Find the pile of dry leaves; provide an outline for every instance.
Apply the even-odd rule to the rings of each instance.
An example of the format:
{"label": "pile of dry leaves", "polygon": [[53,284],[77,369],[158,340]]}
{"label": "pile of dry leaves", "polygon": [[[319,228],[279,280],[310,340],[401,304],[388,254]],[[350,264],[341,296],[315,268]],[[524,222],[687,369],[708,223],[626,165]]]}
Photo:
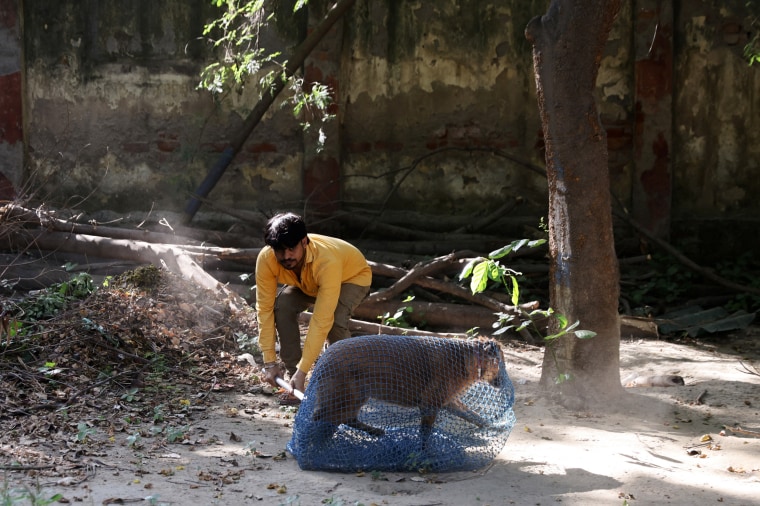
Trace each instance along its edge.
{"label": "pile of dry leaves", "polygon": [[192,418],[205,409],[208,395],[213,391],[248,389],[256,380],[248,363],[240,363],[235,358],[240,344],[248,342],[257,333],[254,313],[250,307],[236,309],[224,296],[198,287],[167,271],[148,266],[125,273],[44,323],[37,323],[33,332],[4,333],[0,347],[0,462],[5,472],[23,472],[32,477],[49,478],[66,476],[68,480],[84,479],[101,454],[91,434],[109,434],[112,442],[116,433],[127,433],[130,445],[157,445],[183,441]]}

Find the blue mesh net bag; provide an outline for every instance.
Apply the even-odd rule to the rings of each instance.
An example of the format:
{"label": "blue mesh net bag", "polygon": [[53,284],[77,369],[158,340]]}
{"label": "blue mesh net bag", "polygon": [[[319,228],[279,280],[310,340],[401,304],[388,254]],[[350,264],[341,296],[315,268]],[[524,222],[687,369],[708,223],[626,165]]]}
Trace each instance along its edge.
{"label": "blue mesh net bag", "polygon": [[496,341],[412,336],[371,335],[346,339],[329,346],[316,363],[302,403],[295,418],[293,434],[287,446],[303,470],[362,471],[414,471],[445,472],[477,469],[489,463],[503,448],[515,421],[513,409],[514,388],[507,374],[501,349]]}

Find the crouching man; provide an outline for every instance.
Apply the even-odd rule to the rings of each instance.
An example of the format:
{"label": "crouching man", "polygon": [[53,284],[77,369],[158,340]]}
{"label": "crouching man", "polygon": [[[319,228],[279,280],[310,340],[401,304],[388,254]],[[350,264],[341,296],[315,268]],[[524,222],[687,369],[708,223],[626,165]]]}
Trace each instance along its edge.
{"label": "crouching man", "polygon": [[[275,339],[279,338],[281,359],[290,377],[290,384],[303,393],[306,376],[322,351],[326,340],[330,344],[351,336],[347,323],[354,310],[369,293],[372,276],[371,270],[364,256],[356,247],[341,239],[315,234],[308,234],[303,219],[294,213],[281,213],[270,219],[264,229],[265,247],[258,256],[256,266],[256,305],[260,334],[259,343],[264,359],[264,381],[277,387],[275,378],[282,373],[276,361]],[[302,350],[298,315],[312,305],[313,312]],[[294,398],[285,396],[281,399],[282,404],[295,403]]]}

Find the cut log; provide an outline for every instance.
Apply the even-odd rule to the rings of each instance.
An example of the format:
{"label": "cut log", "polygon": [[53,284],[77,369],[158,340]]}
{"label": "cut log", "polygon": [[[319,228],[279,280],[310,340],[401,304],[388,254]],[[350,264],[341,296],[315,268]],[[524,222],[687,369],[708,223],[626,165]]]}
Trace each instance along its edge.
{"label": "cut log", "polygon": [[185,278],[193,281],[201,287],[211,290],[221,292],[227,296],[233,301],[239,304],[244,302],[239,296],[220,283],[204,270],[185,252],[181,249],[170,245],[156,244],[140,241],[107,238],[83,234],[75,234],[53,231],[41,231],[34,233],[28,232],[25,237],[28,242],[28,247],[48,251],[60,250],[70,252],[107,258],[137,261],[157,265],[163,265],[168,269]]}
{"label": "cut log", "polygon": [[[354,319],[349,319],[349,329],[356,335],[378,335],[382,334],[393,335],[404,335],[425,336],[449,338],[465,338],[469,336],[465,333],[459,333],[433,332],[414,329],[408,329],[367,322],[362,320]],[[309,323],[313,313],[304,312],[299,315],[299,322],[305,324]]]}
{"label": "cut log", "polygon": [[408,323],[415,326],[424,326],[432,328],[446,328],[464,332],[476,327],[483,333],[491,334],[492,326],[496,319],[494,312],[482,307],[460,304],[432,303],[413,301],[406,302],[394,301],[383,301],[381,302],[364,302],[357,307],[353,313],[356,318],[369,321],[378,321],[379,317],[388,313],[393,314],[404,306],[412,309],[404,314],[404,320]]}
{"label": "cut log", "polygon": [[12,203],[0,207],[0,222],[18,224],[24,226],[41,226],[48,229],[71,233],[84,234],[111,238],[142,241],[161,244],[192,245],[200,246],[211,244],[221,245],[234,243],[259,246],[263,244],[263,240],[215,231],[198,229],[181,226],[167,229],[171,229],[173,233],[151,231],[145,228],[132,228],[108,226],[95,223],[77,223],[57,218],[53,213],[42,208],[30,209]]}

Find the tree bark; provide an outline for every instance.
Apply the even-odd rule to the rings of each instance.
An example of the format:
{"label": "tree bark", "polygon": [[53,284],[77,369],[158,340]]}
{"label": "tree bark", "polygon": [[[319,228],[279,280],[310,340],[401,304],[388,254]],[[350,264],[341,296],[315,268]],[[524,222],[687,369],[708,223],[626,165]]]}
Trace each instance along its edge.
{"label": "tree bark", "polygon": [[[541,383],[547,389],[561,394],[566,404],[578,408],[606,404],[622,395],[619,368],[620,331],[618,314],[619,270],[614,248],[606,134],[599,118],[594,93],[601,56],[615,17],[621,7],[621,0],[553,0],[546,14],[531,20],[526,29],[526,37],[532,44],[538,103],[544,134],[549,192],[550,297],[552,307],[566,316],[570,322],[580,321],[580,328],[597,332],[596,337],[586,340],[577,339],[571,332],[548,346],[544,356]],[[559,374],[570,374],[571,380],[559,383],[555,381]]]}

